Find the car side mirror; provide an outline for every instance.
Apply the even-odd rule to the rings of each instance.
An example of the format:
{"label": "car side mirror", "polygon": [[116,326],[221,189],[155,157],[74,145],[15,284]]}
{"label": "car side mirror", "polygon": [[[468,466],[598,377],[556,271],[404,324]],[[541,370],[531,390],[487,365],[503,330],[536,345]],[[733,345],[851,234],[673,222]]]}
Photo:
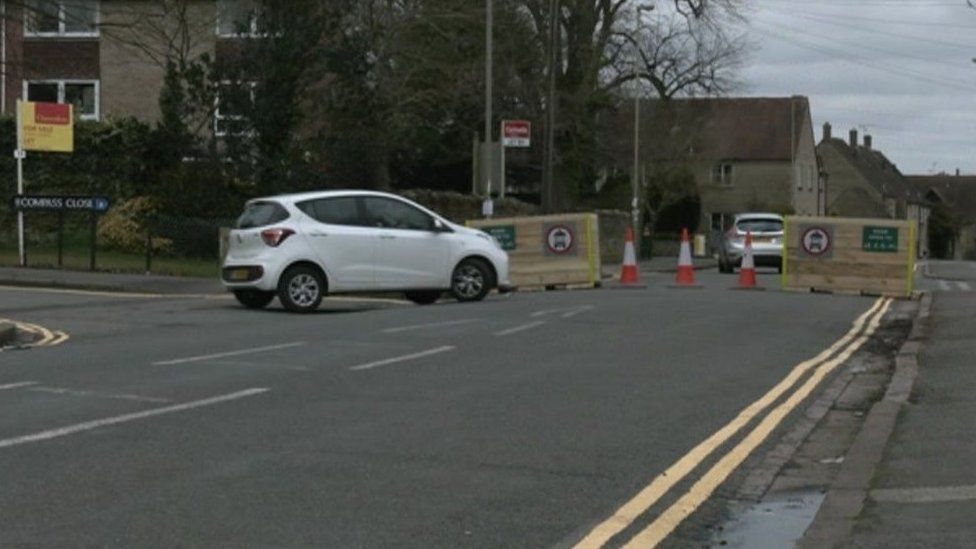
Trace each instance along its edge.
{"label": "car side mirror", "polygon": [[442,220],[438,219],[434,219],[433,226],[433,230],[436,232],[453,232]]}

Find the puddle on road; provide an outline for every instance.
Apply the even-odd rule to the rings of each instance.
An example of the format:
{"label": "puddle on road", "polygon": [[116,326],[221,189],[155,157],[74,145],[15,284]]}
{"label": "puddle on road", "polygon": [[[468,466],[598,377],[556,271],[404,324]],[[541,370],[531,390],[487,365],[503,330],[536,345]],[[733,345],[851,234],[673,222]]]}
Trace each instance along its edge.
{"label": "puddle on road", "polygon": [[826,495],[818,490],[772,494],[765,501],[747,506],[733,513],[733,517],[717,532],[710,543],[711,547],[745,548],[754,549],[780,549],[792,548],[810,525]]}

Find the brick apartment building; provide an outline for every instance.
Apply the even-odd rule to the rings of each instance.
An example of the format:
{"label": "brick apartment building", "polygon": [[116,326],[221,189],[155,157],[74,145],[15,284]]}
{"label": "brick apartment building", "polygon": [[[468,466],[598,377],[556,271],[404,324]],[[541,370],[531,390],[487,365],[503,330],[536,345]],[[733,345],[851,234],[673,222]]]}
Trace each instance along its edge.
{"label": "brick apartment building", "polygon": [[[216,60],[234,51],[236,42],[257,32],[253,14],[258,0],[17,0],[0,0],[0,14],[2,18],[1,79],[0,111],[6,115],[14,115],[16,99],[73,103],[78,116],[85,120],[101,120],[113,117],[133,116],[146,122],[154,122],[159,116],[158,100],[164,77],[164,54],[169,44],[176,42],[193,56],[208,53]],[[218,109],[215,124],[219,134],[222,121],[229,117]]]}

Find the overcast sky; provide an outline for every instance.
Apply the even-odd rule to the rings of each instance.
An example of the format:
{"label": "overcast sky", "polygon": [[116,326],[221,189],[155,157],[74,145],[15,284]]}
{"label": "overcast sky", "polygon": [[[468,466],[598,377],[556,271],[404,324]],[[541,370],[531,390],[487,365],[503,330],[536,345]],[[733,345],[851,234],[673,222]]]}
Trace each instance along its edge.
{"label": "overcast sky", "polygon": [[963,173],[976,174],[976,49],[976,10],[966,7],[966,0],[749,0],[749,34],[756,46],[746,66],[743,77],[747,95],[766,96],[805,95],[810,98],[817,142],[822,138],[822,124],[829,120],[835,137],[846,138],[851,127],[872,135],[874,147],[885,153],[905,174],[922,174],[961,169]]}

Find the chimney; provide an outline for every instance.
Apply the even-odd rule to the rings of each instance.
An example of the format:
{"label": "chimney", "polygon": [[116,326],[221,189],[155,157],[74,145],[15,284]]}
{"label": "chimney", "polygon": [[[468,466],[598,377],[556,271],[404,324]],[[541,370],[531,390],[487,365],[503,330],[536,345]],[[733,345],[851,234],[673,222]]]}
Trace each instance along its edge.
{"label": "chimney", "polygon": [[872,148],[872,136],[865,134],[864,137],[864,146],[867,150]]}
{"label": "chimney", "polygon": [[955,174],[958,178],[961,174],[960,169],[958,168],[956,168],[955,173]]}
{"label": "chimney", "polygon": [[858,133],[856,129],[851,129],[849,133],[849,144],[852,149],[856,151],[858,143]]}
{"label": "chimney", "polygon": [[832,138],[831,125],[829,122],[825,122],[823,126],[823,140],[829,140]]}

